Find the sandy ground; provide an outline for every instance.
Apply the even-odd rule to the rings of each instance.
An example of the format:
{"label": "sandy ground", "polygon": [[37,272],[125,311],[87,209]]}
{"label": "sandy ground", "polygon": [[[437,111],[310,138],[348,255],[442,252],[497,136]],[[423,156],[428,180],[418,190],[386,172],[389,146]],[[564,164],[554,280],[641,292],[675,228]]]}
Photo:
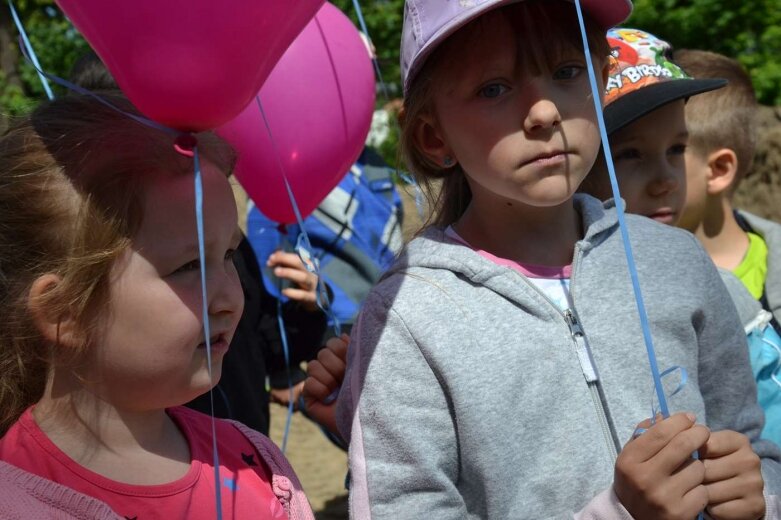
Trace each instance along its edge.
{"label": "sandy ground", "polygon": [[[287,457],[300,479],[318,520],[344,520],[348,519],[347,508],[347,492],[344,485],[347,468],[347,454],[332,444],[321,432],[319,427],[299,413],[295,413],[292,419],[286,452]],[[278,446],[282,445],[287,409],[272,403],[271,412],[271,426],[270,437]]]}

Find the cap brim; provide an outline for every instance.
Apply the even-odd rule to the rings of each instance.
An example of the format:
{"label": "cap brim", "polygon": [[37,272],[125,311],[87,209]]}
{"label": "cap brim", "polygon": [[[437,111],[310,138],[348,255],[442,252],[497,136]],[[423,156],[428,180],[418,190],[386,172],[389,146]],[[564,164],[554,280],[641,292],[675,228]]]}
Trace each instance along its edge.
{"label": "cap brim", "polygon": [[[463,15],[452,20],[432,36],[428,40],[418,51],[414,58],[414,63],[407,73],[403,88],[406,94],[412,79],[433,50],[444,40],[459,29],[489,11],[507,5],[519,2],[524,0],[488,0],[467,11]],[[582,9],[597,23],[607,30],[625,21],[632,12],[633,5],[631,0],[581,0]]]}
{"label": "cap brim", "polygon": [[695,95],[722,88],[727,84],[727,79],[678,79],[661,82],[644,87],[629,93],[619,98],[605,107],[604,112],[604,117],[606,129],[609,135],[623,128],[660,107],[679,99],[685,99]]}

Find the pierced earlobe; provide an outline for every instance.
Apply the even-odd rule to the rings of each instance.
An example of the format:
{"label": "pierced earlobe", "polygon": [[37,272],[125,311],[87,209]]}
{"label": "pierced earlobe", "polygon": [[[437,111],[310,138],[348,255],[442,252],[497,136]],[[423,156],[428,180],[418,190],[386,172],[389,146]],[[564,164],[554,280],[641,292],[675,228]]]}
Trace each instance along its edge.
{"label": "pierced earlobe", "polygon": [[455,163],[452,157],[448,155],[445,155],[443,159],[443,166],[446,168],[452,167]]}

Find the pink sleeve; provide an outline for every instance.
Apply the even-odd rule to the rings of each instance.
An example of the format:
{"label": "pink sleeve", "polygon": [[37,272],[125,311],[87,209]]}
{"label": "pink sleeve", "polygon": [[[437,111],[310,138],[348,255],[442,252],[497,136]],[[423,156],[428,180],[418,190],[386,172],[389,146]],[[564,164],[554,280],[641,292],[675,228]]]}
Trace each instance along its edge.
{"label": "pink sleeve", "polygon": [[574,515],[574,520],[633,520],[633,518],[620,502],[614,491],[612,486],[603,491],[595,497],[582,509]]}

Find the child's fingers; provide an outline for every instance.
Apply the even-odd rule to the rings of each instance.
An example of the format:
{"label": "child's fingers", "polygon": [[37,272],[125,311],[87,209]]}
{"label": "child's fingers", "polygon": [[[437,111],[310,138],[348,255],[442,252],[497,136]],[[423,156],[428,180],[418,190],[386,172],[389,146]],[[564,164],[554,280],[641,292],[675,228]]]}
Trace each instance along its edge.
{"label": "child's fingers", "polygon": [[706,442],[710,434],[709,429],[702,425],[693,425],[693,426],[675,435],[664,448],[653,457],[653,461],[664,474],[671,474],[677,470],[681,465],[691,458],[693,453],[699,450],[702,445]]}
{"label": "child's fingers", "polygon": [[746,436],[737,432],[728,430],[713,432],[706,443],[703,447],[700,453],[700,457],[704,459],[716,459],[736,452],[743,448],[750,448],[750,442]]}
{"label": "child's fingers", "polygon": [[343,361],[346,360],[346,356],[349,342],[349,338],[346,334],[342,334],[340,338],[330,338],[326,343],[327,349],[334,353],[337,357]]}
{"label": "child's fingers", "polygon": [[312,290],[316,287],[317,281],[317,277],[305,270],[286,267],[274,267],[274,275],[280,278],[286,279],[296,284],[303,289]]}
{"label": "child's fingers", "polygon": [[707,507],[709,497],[707,489],[704,485],[698,485],[683,495],[681,502],[686,511],[686,513],[681,517],[694,518]]}
{"label": "child's fingers", "polygon": [[[329,389],[329,393],[334,390],[340,387],[341,380],[336,377],[318,360],[309,362],[307,369],[308,376],[315,379],[324,385]],[[344,373],[343,369],[341,373],[343,378]]]}
{"label": "child's fingers", "polygon": [[[331,393],[333,391],[320,381],[313,377],[307,377],[303,390],[303,394],[306,401],[312,401],[323,402]],[[310,367],[313,362],[310,362]]]}
{"label": "child's fingers", "polygon": [[[624,449],[624,458],[631,463],[640,463],[648,461],[660,452],[679,434],[693,427],[696,419],[692,414],[679,413],[661,421],[652,426],[648,423],[639,423],[650,426],[643,434],[629,442]],[[671,468],[670,473],[680,464]]]}
{"label": "child's fingers", "polygon": [[[754,509],[765,507],[765,500],[762,494],[765,484],[759,471],[757,472],[705,485],[708,491],[708,498],[709,510],[721,511],[721,514],[711,513],[719,518],[724,518],[723,513],[733,510],[737,511],[743,507],[750,506]],[[746,517],[745,512],[743,516],[736,516],[736,518]],[[759,513],[754,517],[759,519]]]}
{"label": "child's fingers", "polygon": [[305,270],[304,265],[300,258],[297,254],[278,250],[270,255],[267,262],[267,265],[272,266],[284,266],[300,270]]}
{"label": "child's fingers", "polygon": [[341,382],[344,377],[346,366],[343,356],[340,356],[335,352],[329,348],[319,350],[317,360],[337,381]]}
{"label": "child's fingers", "polygon": [[687,493],[704,484],[705,469],[702,461],[690,457],[684,463],[679,466],[669,479],[670,485],[673,489],[679,490],[680,492]]}
{"label": "child's fingers", "polygon": [[761,460],[750,447],[748,448],[716,459],[710,458],[703,460],[706,470],[705,483],[712,483],[726,480],[738,475],[754,473],[761,476]]}
{"label": "child's fingers", "polygon": [[316,297],[314,292],[306,290],[293,288],[287,288],[283,289],[282,293],[291,300],[298,302],[307,303],[316,303]]}

